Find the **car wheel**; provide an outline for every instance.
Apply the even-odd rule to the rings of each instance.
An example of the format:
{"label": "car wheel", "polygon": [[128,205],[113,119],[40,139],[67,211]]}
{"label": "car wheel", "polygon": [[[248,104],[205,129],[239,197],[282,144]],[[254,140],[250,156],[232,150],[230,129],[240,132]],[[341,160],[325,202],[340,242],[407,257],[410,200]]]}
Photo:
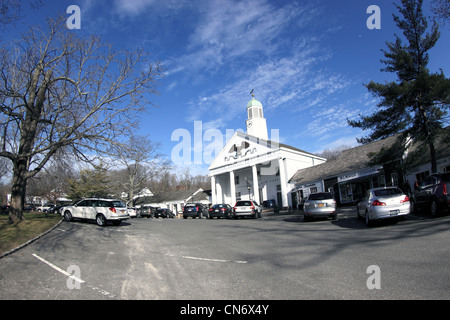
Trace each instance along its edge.
{"label": "car wheel", "polygon": [[357,218],[359,220],[361,220],[361,217],[359,212],[359,208],[358,207],[356,208]]}
{"label": "car wheel", "polygon": [[372,226],[372,221],[370,219],[368,211],[366,209],[365,216],[365,222],[368,227]]}
{"label": "car wheel", "polygon": [[439,212],[438,207],[436,200],[432,200],[430,208],[431,213],[432,217],[436,217],[437,216]]}
{"label": "car wheel", "polygon": [[98,226],[106,226],[107,222],[106,219],[103,214],[98,214],[96,218],[96,222]]}
{"label": "car wheel", "polygon": [[413,200],[411,200],[410,203],[410,213],[415,213],[416,207],[415,209],[415,204]]}
{"label": "car wheel", "polygon": [[73,220],[73,218],[70,212],[70,210],[69,212],[68,210],[64,212],[64,220],[68,222],[74,221]]}

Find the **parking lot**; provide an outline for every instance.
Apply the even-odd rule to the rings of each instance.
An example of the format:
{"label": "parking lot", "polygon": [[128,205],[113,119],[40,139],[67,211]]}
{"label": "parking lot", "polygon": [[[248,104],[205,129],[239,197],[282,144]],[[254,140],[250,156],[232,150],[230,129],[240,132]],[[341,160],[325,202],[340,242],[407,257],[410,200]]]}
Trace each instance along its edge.
{"label": "parking lot", "polygon": [[98,227],[94,222],[65,222],[40,240],[15,253],[0,260],[0,299],[134,299],[213,300],[346,299],[449,299],[450,251],[447,245],[450,234],[450,216],[444,216],[433,219],[423,213],[407,217],[406,221],[380,223],[372,228],[367,228],[363,221],[357,219],[353,208],[340,209],[337,221],[323,220],[304,222],[301,214],[264,215],[261,219],[218,220],[202,219],[130,219],[117,226]]}

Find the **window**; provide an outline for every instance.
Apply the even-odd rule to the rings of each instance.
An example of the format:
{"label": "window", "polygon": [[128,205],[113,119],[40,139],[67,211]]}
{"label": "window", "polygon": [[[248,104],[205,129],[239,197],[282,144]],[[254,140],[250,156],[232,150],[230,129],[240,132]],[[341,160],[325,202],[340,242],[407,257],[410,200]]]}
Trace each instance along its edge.
{"label": "window", "polygon": [[385,189],[375,190],[374,192],[375,196],[379,197],[388,196],[401,195],[402,193],[402,191],[400,189],[396,188],[387,188]]}
{"label": "window", "polygon": [[241,200],[241,192],[236,192],[235,197],[236,195],[236,200]]}
{"label": "window", "polygon": [[333,199],[333,197],[331,193],[316,193],[314,194],[310,194],[308,200],[324,200]]}
{"label": "window", "polygon": [[252,117],[252,108],[249,108],[248,111],[248,118],[251,119]]}
{"label": "window", "polygon": [[416,179],[419,184],[429,175],[429,171],[424,171],[426,172],[423,172],[416,174]]}
{"label": "window", "polygon": [[78,206],[83,206],[81,207],[89,206],[89,202],[91,201],[88,200],[82,200],[84,201],[80,201],[77,205]]}
{"label": "window", "polygon": [[318,190],[317,187],[314,187],[310,188],[310,193],[317,193]]}
{"label": "window", "polygon": [[239,185],[239,176],[235,176],[235,185]]}

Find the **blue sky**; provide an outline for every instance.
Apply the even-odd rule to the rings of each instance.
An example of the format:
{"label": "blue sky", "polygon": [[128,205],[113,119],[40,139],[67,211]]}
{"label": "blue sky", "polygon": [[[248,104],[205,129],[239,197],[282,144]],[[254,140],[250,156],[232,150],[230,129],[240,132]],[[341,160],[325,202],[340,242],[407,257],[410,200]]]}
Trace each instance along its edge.
{"label": "blue sky", "polygon": [[[356,138],[366,134],[348,126],[346,119],[369,114],[375,110],[376,101],[363,85],[373,80],[381,82],[394,80],[393,75],[380,72],[386,41],[394,41],[394,33],[400,34],[392,19],[392,13],[397,13],[391,0],[321,0],[317,1],[289,0],[246,0],[242,1],[224,0],[54,0],[46,1],[43,7],[28,14],[25,19],[28,23],[42,23],[45,17],[64,12],[69,5],[78,5],[81,10],[81,30],[72,31],[98,35],[118,48],[143,47],[166,67],[166,78],[161,82],[160,95],[151,98],[159,108],[153,108],[142,120],[140,135],[149,135],[153,141],[161,143],[161,151],[170,159],[172,150],[181,141],[171,141],[172,133],[179,128],[190,132],[194,149],[194,121],[202,121],[203,131],[213,128],[221,131],[225,139],[226,129],[245,129],[246,105],[251,98],[250,91],[254,88],[255,96],[263,105],[269,131],[278,128],[280,142],[314,153],[343,145],[356,145]],[[441,67],[448,78],[450,74],[450,26],[441,26],[441,39],[431,53],[430,69],[435,72]],[[370,15],[365,12],[371,4],[381,8],[381,29],[369,30],[365,24]],[[179,163],[174,167],[190,166],[192,174],[207,173],[208,162],[203,164]],[[429,1],[425,1],[425,13],[429,14]],[[210,143],[205,141],[203,147]]]}

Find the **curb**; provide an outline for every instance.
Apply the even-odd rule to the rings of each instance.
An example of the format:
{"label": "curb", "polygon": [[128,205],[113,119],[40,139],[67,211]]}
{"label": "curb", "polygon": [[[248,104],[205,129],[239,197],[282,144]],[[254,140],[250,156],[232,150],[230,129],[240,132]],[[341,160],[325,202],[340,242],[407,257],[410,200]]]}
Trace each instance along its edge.
{"label": "curb", "polygon": [[2,254],[0,254],[0,259],[1,259],[23,248],[27,246],[36,241],[47,234],[52,231],[62,223],[64,219],[61,219],[57,224],[48,230],[34,238],[19,246],[13,249]]}

